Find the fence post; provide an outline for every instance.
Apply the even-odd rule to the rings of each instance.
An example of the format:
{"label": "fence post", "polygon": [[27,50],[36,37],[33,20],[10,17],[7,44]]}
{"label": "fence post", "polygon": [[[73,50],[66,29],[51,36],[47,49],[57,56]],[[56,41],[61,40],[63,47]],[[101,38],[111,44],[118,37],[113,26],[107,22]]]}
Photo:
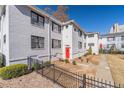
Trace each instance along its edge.
{"label": "fence post", "polygon": [[43,75],[43,59],[42,61],[42,77]]}
{"label": "fence post", "polygon": [[29,57],[27,57],[28,64],[28,68],[30,71],[31,67],[31,58]]}
{"label": "fence post", "polygon": [[53,74],[54,84],[55,82],[55,65],[53,63]]}
{"label": "fence post", "polygon": [[86,74],[84,74],[83,77],[83,88],[86,88]]}

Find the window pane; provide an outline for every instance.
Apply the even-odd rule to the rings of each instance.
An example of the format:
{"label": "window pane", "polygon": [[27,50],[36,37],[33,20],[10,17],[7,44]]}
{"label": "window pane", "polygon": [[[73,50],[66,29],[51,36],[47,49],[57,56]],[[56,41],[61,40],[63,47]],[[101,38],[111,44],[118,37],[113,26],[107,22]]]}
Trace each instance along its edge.
{"label": "window pane", "polygon": [[44,37],[32,36],[31,37],[31,48],[44,48]]}
{"label": "window pane", "polygon": [[32,12],[31,16],[32,14],[31,19],[32,19],[31,22],[33,23],[37,23],[38,21],[38,17],[36,13]]}

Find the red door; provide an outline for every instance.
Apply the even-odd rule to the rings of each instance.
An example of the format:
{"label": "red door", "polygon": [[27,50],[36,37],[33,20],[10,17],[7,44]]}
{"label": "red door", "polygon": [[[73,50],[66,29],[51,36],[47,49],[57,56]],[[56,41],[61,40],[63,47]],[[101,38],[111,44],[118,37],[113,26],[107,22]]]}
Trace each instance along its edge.
{"label": "red door", "polygon": [[70,57],[70,48],[68,47],[66,47],[66,58],[69,59]]}

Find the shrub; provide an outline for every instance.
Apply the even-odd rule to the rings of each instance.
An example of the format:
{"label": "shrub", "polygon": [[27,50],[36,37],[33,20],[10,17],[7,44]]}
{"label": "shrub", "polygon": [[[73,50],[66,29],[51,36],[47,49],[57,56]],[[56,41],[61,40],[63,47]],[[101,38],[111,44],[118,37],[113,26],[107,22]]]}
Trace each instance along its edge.
{"label": "shrub", "polygon": [[74,64],[72,65],[77,65],[76,61],[71,62]]}
{"label": "shrub", "polygon": [[92,48],[90,46],[88,52],[91,56],[92,54]]}
{"label": "shrub", "polygon": [[34,63],[32,67],[34,69],[32,70],[37,70],[41,68],[40,64],[38,63]]}
{"label": "shrub", "polygon": [[69,60],[67,59],[63,60],[67,63],[69,63]]}
{"label": "shrub", "polygon": [[13,78],[18,77],[27,73],[28,71],[28,66],[25,64],[15,64],[1,68],[0,69],[0,77],[3,79],[9,79]]}
{"label": "shrub", "polygon": [[100,55],[101,54],[103,53],[103,49],[101,47],[99,50]]}

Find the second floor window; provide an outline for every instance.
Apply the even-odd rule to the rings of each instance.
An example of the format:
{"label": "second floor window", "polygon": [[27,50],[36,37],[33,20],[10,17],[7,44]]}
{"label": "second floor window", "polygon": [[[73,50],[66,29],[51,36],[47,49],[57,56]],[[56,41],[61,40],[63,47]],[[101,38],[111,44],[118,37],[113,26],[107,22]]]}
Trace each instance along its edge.
{"label": "second floor window", "polygon": [[61,48],[61,40],[53,39],[52,40],[52,48]]}
{"label": "second floor window", "polygon": [[115,39],[115,37],[109,37],[108,36],[107,41],[114,41]]}
{"label": "second floor window", "polygon": [[88,34],[88,36],[89,38],[94,37],[94,34]]}
{"label": "second floor window", "polygon": [[88,45],[89,47],[94,46],[94,43],[88,43]]}
{"label": "second floor window", "polygon": [[3,42],[6,43],[6,35],[4,35],[3,38]]}
{"label": "second floor window", "polygon": [[78,34],[81,38],[82,35],[82,31],[80,30],[78,30]]}
{"label": "second floor window", "polygon": [[33,49],[44,48],[44,37],[35,36],[31,36],[31,48]]}
{"label": "second floor window", "polygon": [[61,33],[61,26],[53,22],[52,23],[52,31],[59,33]]}
{"label": "second floor window", "polygon": [[124,36],[121,36],[121,40],[124,40]]}
{"label": "second floor window", "polygon": [[31,23],[36,25],[44,27],[44,17],[34,12],[31,12]]}
{"label": "second floor window", "polygon": [[81,49],[82,47],[82,42],[79,41],[78,44],[78,48]]}

